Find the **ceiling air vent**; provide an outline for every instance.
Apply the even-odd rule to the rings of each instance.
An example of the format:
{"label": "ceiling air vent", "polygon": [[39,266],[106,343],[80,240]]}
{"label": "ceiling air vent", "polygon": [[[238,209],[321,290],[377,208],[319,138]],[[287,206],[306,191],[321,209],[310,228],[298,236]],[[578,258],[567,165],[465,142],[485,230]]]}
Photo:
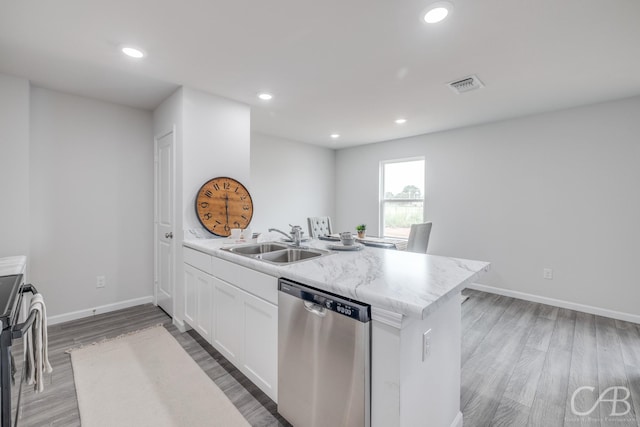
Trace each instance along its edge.
{"label": "ceiling air vent", "polygon": [[473,75],[448,83],[448,86],[457,94],[459,94],[477,89],[484,87],[484,85],[477,76]]}

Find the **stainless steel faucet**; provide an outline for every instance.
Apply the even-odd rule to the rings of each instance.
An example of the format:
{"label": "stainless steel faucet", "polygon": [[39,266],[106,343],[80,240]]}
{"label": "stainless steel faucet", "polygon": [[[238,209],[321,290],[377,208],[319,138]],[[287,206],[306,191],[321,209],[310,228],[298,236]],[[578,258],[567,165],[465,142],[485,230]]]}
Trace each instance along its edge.
{"label": "stainless steel faucet", "polygon": [[302,229],[300,226],[289,225],[292,227],[290,233],[288,234],[278,229],[272,228],[268,229],[269,232],[277,232],[283,235],[289,239],[293,241],[292,246],[299,247],[301,246],[302,234],[303,234]]}
{"label": "stainless steel faucet", "polygon": [[299,226],[292,226],[290,234],[292,235],[293,239],[293,245],[297,247],[301,247],[302,233],[302,228]]}

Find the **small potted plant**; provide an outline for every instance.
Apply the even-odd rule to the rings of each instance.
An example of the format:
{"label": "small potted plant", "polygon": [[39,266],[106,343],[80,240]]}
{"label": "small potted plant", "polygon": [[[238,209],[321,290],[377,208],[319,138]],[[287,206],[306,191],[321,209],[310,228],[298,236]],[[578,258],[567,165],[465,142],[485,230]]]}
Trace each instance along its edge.
{"label": "small potted plant", "polygon": [[362,239],[365,238],[366,230],[366,224],[359,224],[361,225],[357,225],[356,227],[358,238]]}

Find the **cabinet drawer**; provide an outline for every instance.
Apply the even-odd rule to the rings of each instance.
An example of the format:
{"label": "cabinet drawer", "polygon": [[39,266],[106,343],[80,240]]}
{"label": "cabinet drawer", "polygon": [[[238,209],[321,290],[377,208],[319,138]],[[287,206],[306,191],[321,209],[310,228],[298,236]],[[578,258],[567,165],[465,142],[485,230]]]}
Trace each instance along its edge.
{"label": "cabinet drawer", "polygon": [[211,262],[215,276],[225,281],[233,284],[243,290],[267,301],[277,305],[277,282],[277,278],[236,264],[219,258],[213,257]]}
{"label": "cabinet drawer", "polygon": [[211,274],[213,273],[212,266],[212,256],[184,246],[183,253],[183,259],[185,263],[190,265],[200,270]]}

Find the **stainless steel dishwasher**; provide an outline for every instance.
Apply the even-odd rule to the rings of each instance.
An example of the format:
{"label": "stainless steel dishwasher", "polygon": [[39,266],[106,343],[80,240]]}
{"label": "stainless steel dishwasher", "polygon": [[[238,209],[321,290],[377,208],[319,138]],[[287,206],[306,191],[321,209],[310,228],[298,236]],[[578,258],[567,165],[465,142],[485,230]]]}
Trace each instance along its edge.
{"label": "stainless steel dishwasher", "polygon": [[347,426],[352,427],[370,427],[370,306],[350,299],[334,295],[285,279],[279,279],[278,310],[278,412],[296,427]]}

